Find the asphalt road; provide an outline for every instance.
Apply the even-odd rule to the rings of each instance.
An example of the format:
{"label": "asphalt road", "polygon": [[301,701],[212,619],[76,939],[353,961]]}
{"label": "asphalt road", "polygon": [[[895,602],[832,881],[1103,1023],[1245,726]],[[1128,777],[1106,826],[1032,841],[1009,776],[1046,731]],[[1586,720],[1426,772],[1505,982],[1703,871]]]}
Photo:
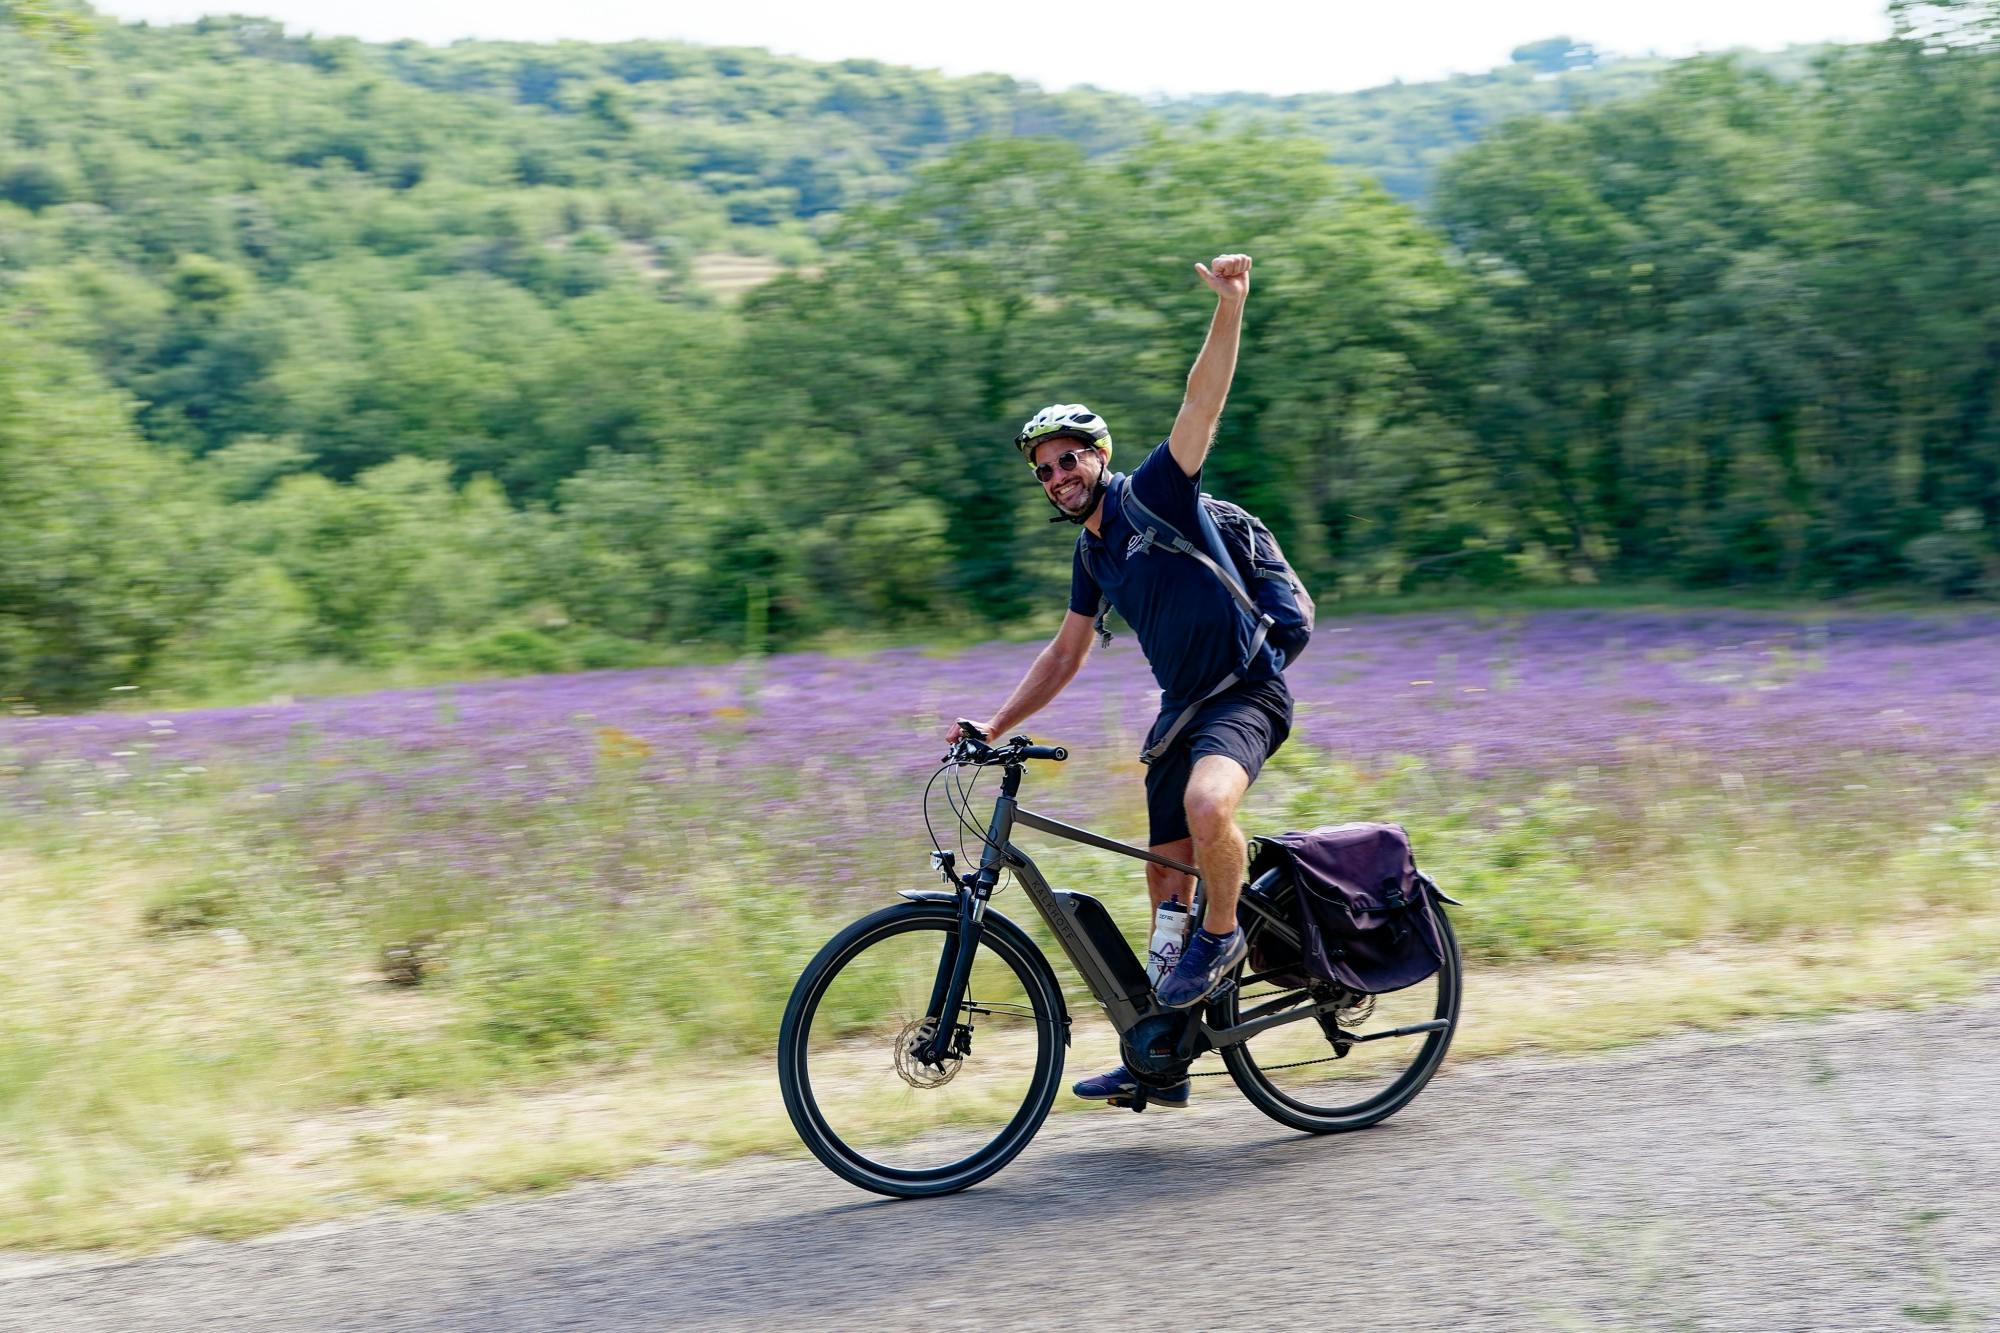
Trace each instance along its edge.
{"label": "asphalt road", "polygon": [[1105,1112],[1058,1118],[1008,1170],[965,1195],[914,1203],[881,1202],[843,1185],[810,1160],[764,1162],[710,1172],[653,1171],[555,1196],[442,1213],[390,1212],[241,1245],[203,1244],[131,1263],[0,1259],[0,1327],[28,1329],[259,1329],[1028,1328],[1093,1326],[1454,1330],[1587,1327],[1799,1330],[2000,1327],[2000,1005],[1977,1005],[1774,1026],[1746,1036],[1678,1038],[1594,1061],[1489,1061],[1446,1071],[1398,1118],[1363,1134],[1314,1140],[1267,1121],[1220,1079],[1202,1085],[1207,1103],[1185,1114]]}

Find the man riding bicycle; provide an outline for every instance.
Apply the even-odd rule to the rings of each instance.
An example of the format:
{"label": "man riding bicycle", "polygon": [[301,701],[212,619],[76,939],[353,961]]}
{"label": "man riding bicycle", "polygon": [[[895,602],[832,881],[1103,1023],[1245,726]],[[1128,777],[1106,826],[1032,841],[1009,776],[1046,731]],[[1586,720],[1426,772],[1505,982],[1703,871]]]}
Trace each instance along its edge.
{"label": "man riding bicycle", "polygon": [[[1247,864],[1246,840],[1234,816],[1264,763],[1289,736],[1294,710],[1278,653],[1262,641],[1222,580],[1200,562],[1146,541],[1110,484],[1112,441],[1104,420],[1080,404],[1057,404],[1035,414],[1016,438],[1050,501],[1084,531],[1074,558],[1068,611],[1060,628],[1003,705],[980,729],[984,736],[998,738],[1050,703],[1075,676],[1091,650],[1093,619],[1106,598],[1131,626],[1162,693],[1161,710],[1146,740],[1149,752],[1208,690],[1240,668],[1241,680],[1202,702],[1164,751],[1150,758],[1146,786],[1152,852],[1199,868],[1206,892],[1205,918],[1155,992],[1168,1007],[1189,1008],[1210,995],[1248,951],[1235,915]],[[1245,254],[1226,254],[1196,268],[1219,302],[1170,436],[1136,466],[1126,482],[1133,500],[1194,539],[1219,550],[1219,537],[1200,503],[1200,477],[1233,377],[1252,260]],[[1133,1097],[1138,1082],[1121,1066],[1073,1086],[1079,1098],[1117,1102]],[[1147,864],[1148,889],[1153,905],[1191,900],[1193,877],[1167,866]],[[1186,1107],[1191,1087],[1185,1080],[1172,1090],[1147,1092],[1151,1105]],[[962,730],[954,724],[947,739],[955,744]]]}

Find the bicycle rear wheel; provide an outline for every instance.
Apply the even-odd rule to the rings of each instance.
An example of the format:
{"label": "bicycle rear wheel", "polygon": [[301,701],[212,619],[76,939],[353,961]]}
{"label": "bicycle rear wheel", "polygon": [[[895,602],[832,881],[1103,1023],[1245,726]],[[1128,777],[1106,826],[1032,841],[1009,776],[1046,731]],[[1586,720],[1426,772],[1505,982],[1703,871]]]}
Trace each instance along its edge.
{"label": "bicycle rear wheel", "polygon": [[956,953],[959,925],[954,903],[917,901],[886,908],[846,927],[810,962],[795,988],[780,1031],[780,1080],[788,1112],[804,1143],[837,1175],[865,1189],[902,1198],[960,1191],[994,1173],[1022,1150],[1050,1111],[1063,1065],[1065,1018],[1057,982],[1040,953],[1017,929],[989,912],[967,986],[955,1056],[943,1069],[924,1067],[910,1053],[936,1020],[927,1011],[940,970]]}
{"label": "bicycle rear wheel", "polygon": [[[1461,961],[1457,941],[1440,905],[1434,909],[1444,949],[1440,970],[1429,980],[1397,992],[1371,997],[1355,996],[1356,1003],[1336,1011],[1338,1028],[1363,1038],[1421,1024],[1446,1021],[1444,1029],[1356,1042],[1340,1051],[1319,1019],[1309,1018],[1270,1029],[1220,1052],[1231,1075],[1248,1100],[1280,1123],[1311,1133],[1335,1133],[1363,1128],[1381,1121],[1411,1101],[1434,1074],[1448,1050],[1460,1009]],[[1257,986],[1247,999],[1233,989],[1213,1007],[1212,1027],[1234,1024],[1245,1010],[1290,999],[1303,1004],[1312,998],[1308,991],[1286,991]],[[1248,926],[1253,933],[1263,924],[1258,918]]]}

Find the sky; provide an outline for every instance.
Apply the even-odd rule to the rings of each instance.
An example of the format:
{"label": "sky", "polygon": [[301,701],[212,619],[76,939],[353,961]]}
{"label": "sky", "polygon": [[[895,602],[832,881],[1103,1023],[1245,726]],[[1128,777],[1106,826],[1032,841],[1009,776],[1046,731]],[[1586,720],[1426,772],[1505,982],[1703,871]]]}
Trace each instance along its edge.
{"label": "sky", "polygon": [[1085,84],[1141,95],[1233,91],[1267,92],[1346,91],[1395,81],[1422,81],[1504,65],[1514,46],[1560,33],[1618,54],[1678,55],[1737,47],[1776,49],[1792,43],[1875,40],[1888,34],[1884,0],[1678,0],[1665,5],[1624,0],[1435,0],[1414,4],[1328,0],[1119,0],[1002,0],[976,5],[924,0],[733,0],[717,5],[613,0],[167,0],[98,0],[99,11],[121,18],[178,23],[212,12],[251,13],[279,19],[294,32],[445,43],[464,37],[534,41],[672,39],[711,45],[757,46],[822,61],[860,57],[963,74],[999,71],[1055,90]]}

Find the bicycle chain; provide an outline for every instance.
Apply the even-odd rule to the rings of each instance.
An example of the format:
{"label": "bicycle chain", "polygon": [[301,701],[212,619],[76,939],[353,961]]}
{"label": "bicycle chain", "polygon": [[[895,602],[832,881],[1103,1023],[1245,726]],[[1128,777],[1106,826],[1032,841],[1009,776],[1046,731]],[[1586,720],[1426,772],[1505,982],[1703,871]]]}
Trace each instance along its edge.
{"label": "bicycle chain", "polygon": [[[1269,1066],[1257,1065],[1258,1070],[1265,1072],[1272,1072],[1334,1061],[1344,1057],[1330,1056],[1316,1059]],[[1230,1071],[1224,1069],[1209,1071],[1189,1071],[1187,1077],[1217,1077],[1225,1075]]]}
{"label": "bicycle chain", "polygon": [[[1345,1057],[1338,1055],[1330,1056],[1278,1065],[1257,1065],[1258,1069],[1265,1072],[1273,1072],[1335,1061]],[[1230,1072],[1226,1069],[1197,1072],[1190,1070],[1187,1077],[1218,1077],[1226,1075]],[[1278,991],[1271,991],[1242,996],[1238,999],[1260,999],[1282,993]],[[1372,1013],[1373,1007],[1371,1003],[1368,1007],[1368,1012]]]}

